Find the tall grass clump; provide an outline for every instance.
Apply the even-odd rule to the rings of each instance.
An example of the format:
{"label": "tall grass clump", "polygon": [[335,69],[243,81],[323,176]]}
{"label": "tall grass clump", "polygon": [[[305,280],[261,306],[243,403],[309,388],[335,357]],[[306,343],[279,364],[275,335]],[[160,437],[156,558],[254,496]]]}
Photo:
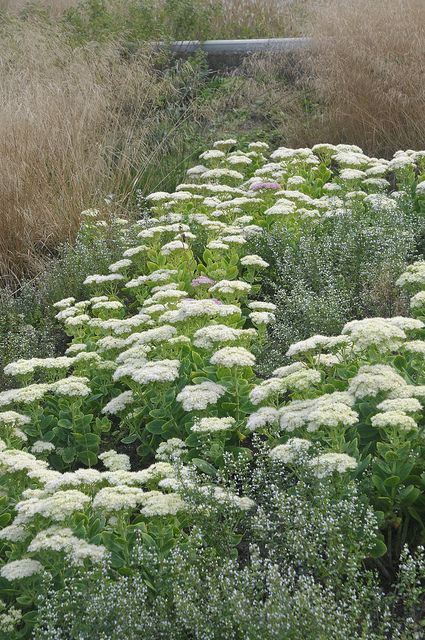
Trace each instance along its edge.
{"label": "tall grass clump", "polygon": [[377,0],[373,2],[362,0],[354,3],[347,0],[330,0],[319,4],[311,19],[310,27],[314,40],[314,51],[307,65],[311,81],[310,87],[322,104],[322,110],[312,119],[309,144],[324,139],[337,143],[342,142],[359,144],[367,153],[390,155],[398,148],[422,148],[425,136],[425,4],[420,0]]}
{"label": "tall grass clump", "polygon": [[196,149],[195,133],[200,116],[196,101],[189,99],[198,89],[202,73],[199,66],[187,63],[170,70],[161,71],[154,56],[146,51],[125,58],[119,45],[112,43],[72,47],[60,31],[33,18],[24,23],[7,20],[2,27],[2,57],[0,65],[0,78],[3,89],[0,101],[0,196],[2,204],[0,219],[0,275],[8,282],[18,281],[23,273],[37,271],[40,262],[62,242],[73,238],[78,228],[80,212],[88,206],[102,204],[106,194],[115,193],[117,209],[126,200],[136,185],[148,190],[159,187],[177,173]]}

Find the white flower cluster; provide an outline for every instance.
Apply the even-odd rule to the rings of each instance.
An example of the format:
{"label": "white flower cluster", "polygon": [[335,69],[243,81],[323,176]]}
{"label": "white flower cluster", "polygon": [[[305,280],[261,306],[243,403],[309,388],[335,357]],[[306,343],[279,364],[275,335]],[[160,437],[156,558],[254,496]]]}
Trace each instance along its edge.
{"label": "white flower cluster", "polygon": [[105,546],[90,544],[85,541],[75,536],[70,528],[62,528],[58,526],[52,526],[37,533],[27,548],[29,552],[38,552],[47,550],[59,552],[63,551],[73,564],[80,565],[87,559],[95,563],[101,562],[105,556],[106,550]]}
{"label": "white flower cluster", "polygon": [[232,429],[236,421],[233,417],[226,417],[222,418],[214,417],[208,418],[202,418],[194,423],[192,427],[192,432],[203,433],[213,433],[225,431]]}
{"label": "white flower cluster", "polygon": [[130,460],[127,454],[120,454],[113,450],[109,450],[99,455],[99,459],[101,459],[106,468],[112,471],[118,471],[122,470],[126,471],[130,470]]}
{"label": "white flower cluster", "polygon": [[10,562],[4,565],[0,570],[0,576],[9,581],[12,581],[27,578],[39,573],[43,570],[43,565],[35,559],[25,558],[24,559],[16,560]]}
{"label": "white flower cluster", "polygon": [[310,460],[310,466],[314,475],[319,478],[322,478],[331,475],[335,472],[341,474],[356,469],[357,465],[357,461],[352,457],[346,454],[339,453],[325,453],[327,454],[322,454]]}
{"label": "white flower cluster", "polygon": [[291,438],[284,444],[274,447],[270,452],[270,456],[273,460],[277,460],[285,464],[290,464],[304,461],[306,454],[312,445],[311,441],[299,438]]}
{"label": "white flower cluster", "polygon": [[[389,194],[388,170],[399,174],[411,171],[419,162],[412,153],[396,154],[392,161],[369,158],[353,145],[316,145],[313,149],[280,147],[267,160],[268,144],[253,142],[246,154],[235,149],[236,139],[218,141],[200,157],[204,163],[189,170],[188,183],[177,186],[174,193],[156,192],[145,198],[154,215],[133,225],[123,256],[109,266],[109,273],[88,275],[85,281],[97,296],[77,302],[72,296],[53,305],[72,340],[64,357],[22,360],[6,365],[5,374],[46,381],[0,392],[0,407],[12,408],[0,414],[0,472],[17,487],[27,487],[16,504],[16,519],[0,532],[0,538],[27,547],[28,553],[59,552],[75,564],[101,561],[107,550],[82,538],[82,527],[75,528],[74,522],[94,514],[112,532],[138,511],[138,518],[170,518],[173,526],[191,508],[177,491],[193,471],[182,463],[192,457],[189,442],[197,440],[206,444],[213,436],[217,442],[259,430],[273,438],[300,430],[302,438],[293,438],[271,449],[271,458],[284,464],[304,463],[319,478],[356,469],[357,461],[343,453],[324,452],[311,458],[312,442],[343,440],[346,432],[354,440],[363,401],[373,406],[371,425],[387,435],[416,431],[425,396],[425,386],[415,384],[398,369],[398,360],[415,358],[416,368],[425,354],[422,321],[409,318],[375,318],[347,323],[340,336],[316,335],[292,345],[286,354],[300,359],[276,369],[270,379],[259,382],[253,375],[258,345],[275,317],[276,307],[272,302],[248,299],[259,291],[259,274],[270,265],[249,248],[263,230],[305,220],[312,225],[359,210],[397,212],[399,195]],[[55,440],[55,430],[36,431],[45,406],[83,410],[92,400],[102,398],[103,416],[96,428],[122,417],[119,429],[138,426],[142,440],[146,435],[143,415],[156,415],[152,409],[169,411],[175,392],[180,412],[202,412],[182,419],[182,432],[159,444],[156,435],[152,440],[157,462],[147,468],[131,472],[129,456],[110,449],[98,456],[107,469],[84,468],[62,473],[52,470],[42,458],[54,459],[66,449]],[[397,282],[415,295],[410,305],[419,317],[425,304],[425,261],[414,263]],[[254,502],[219,486],[201,487],[201,493],[225,507],[246,511],[255,507]],[[3,565],[0,575],[9,580],[34,576],[42,570],[41,563],[29,557]],[[237,417],[228,415],[234,383],[249,397],[256,410],[246,415],[247,399]],[[323,162],[332,174],[319,197],[311,192],[307,172],[313,176]],[[29,452],[7,447],[10,429],[27,430]],[[85,218],[96,220],[99,212],[87,211]],[[425,190],[420,182],[415,189],[419,199]]]}
{"label": "white flower cluster", "polygon": [[220,349],[213,354],[210,359],[211,364],[221,366],[226,368],[239,367],[253,367],[255,364],[255,356],[248,350],[242,347],[225,347]]}
{"label": "white flower cluster", "polygon": [[189,412],[192,411],[200,411],[205,409],[212,404],[216,404],[221,397],[226,393],[226,389],[221,385],[210,381],[206,381],[201,383],[193,385],[188,385],[183,388],[177,396],[177,400],[181,403],[184,410]]}
{"label": "white flower cluster", "polygon": [[281,429],[291,432],[297,429],[305,428],[309,432],[317,431],[320,427],[331,428],[339,427],[341,429],[355,425],[358,421],[358,413],[351,408],[354,403],[354,398],[345,392],[336,392],[329,394],[325,394],[316,398],[307,400],[295,400],[280,409],[280,415],[279,420]]}
{"label": "white flower cluster", "polygon": [[256,333],[255,329],[239,329],[221,324],[215,324],[213,325],[208,325],[199,329],[194,333],[193,342],[194,346],[206,349],[210,349],[214,347],[215,343],[219,343],[238,342],[247,339],[255,338]]}

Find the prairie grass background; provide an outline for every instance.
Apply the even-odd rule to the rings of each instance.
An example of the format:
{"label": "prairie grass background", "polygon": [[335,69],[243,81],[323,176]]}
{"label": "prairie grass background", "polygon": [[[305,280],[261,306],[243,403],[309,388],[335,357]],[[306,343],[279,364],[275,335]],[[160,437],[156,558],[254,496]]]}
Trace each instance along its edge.
{"label": "prairie grass background", "polygon": [[87,44],[83,47],[71,47],[59,31],[36,21],[8,26],[2,34],[0,117],[0,272],[6,282],[18,282],[23,274],[37,272],[45,258],[62,242],[72,240],[78,228],[80,212],[85,208],[102,205],[107,194],[116,193],[116,206],[124,205],[139,181],[148,190],[173,184],[181,162],[196,150],[194,136],[189,134],[201,112],[187,94],[195,90],[196,75],[189,64],[182,65],[176,73],[159,73],[155,58],[149,51],[140,52],[125,61],[119,42]]}
{"label": "prairie grass background", "polygon": [[[39,272],[61,243],[74,239],[81,209],[103,205],[105,194],[116,193],[116,206],[129,208],[136,188],[149,191],[173,186],[207,141],[226,133],[249,139],[259,136],[275,144],[306,146],[321,141],[357,143],[370,155],[389,155],[399,148],[424,148],[425,140],[425,4],[420,0],[277,0],[138,0],[0,0],[0,79],[2,90],[0,101],[0,283],[17,288],[22,278]],[[161,38],[290,36],[304,34],[312,36],[312,52],[301,59],[303,73],[288,83],[281,55],[252,56],[239,68],[219,77],[209,73],[202,58],[177,64],[149,50],[148,39]]]}
{"label": "prairie grass background", "polygon": [[421,0],[325,0],[315,6],[309,18],[308,31],[313,36],[313,52],[306,62],[309,92],[321,106],[308,128],[308,141],[316,142],[318,138],[332,142],[346,142],[362,146],[367,153],[387,156],[402,148],[424,149],[425,145],[425,3]]}

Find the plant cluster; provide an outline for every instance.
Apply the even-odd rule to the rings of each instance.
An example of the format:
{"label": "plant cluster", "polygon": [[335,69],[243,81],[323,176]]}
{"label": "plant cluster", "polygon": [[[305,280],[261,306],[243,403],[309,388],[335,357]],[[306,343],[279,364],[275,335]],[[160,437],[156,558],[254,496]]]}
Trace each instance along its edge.
{"label": "plant cluster", "polygon": [[[61,590],[76,567],[96,566],[109,559],[110,570],[125,577],[135,546],[153,547],[161,559],[191,534],[200,518],[202,527],[216,509],[227,532],[219,556],[252,558],[249,567],[255,575],[255,554],[247,548],[256,536],[254,529],[240,537],[240,523],[247,517],[258,518],[256,530],[261,530],[261,495],[269,490],[260,477],[255,488],[241,478],[230,483],[225,474],[226,464],[240,464],[248,475],[260,454],[253,447],[254,432],[291,490],[306,478],[315,486],[331,483],[337,507],[355,478],[361,499],[358,514],[369,513],[373,520],[359,543],[359,555],[376,561],[389,581],[395,576],[406,544],[414,548],[424,543],[424,442],[420,423],[425,384],[422,309],[425,278],[423,262],[413,264],[398,281],[415,292],[411,303],[417,317],[372,318],[348,323],[338,337],[318,335],[291,346],[287,355],[298,359],[275,370],[272,378],[260,381],[255,367],[275,319],[276,304],[262,299],[261,283],[269,263],[251,247],[264,234],[291,231],[294,243],[330,220],[353,216],[367,227],[383,209],[397,217],[401,206],[413,218],[422,217],[425,203],[424,153],[399,151],[391,161],[367,157],[357,146],[321,144],[311,149],[279,148],[271,153],[266,142],[251,142],[245,152],[238,150],[235,139],[219,140],[199,157],[202,163],[188,170],[188,180],[171,193],[162,191],[139,197],[142,217],[121,236],[126,250],[105,270],[87,275],[83,282],[90,294],[81,300],[69,295],[52,305],[70,340],[64,356],[23,358],[9,363],[3,373],[16,381],[15,386],[0,393],[1,549],[0,594],[22,637],[29,634],[37,615],[35,607],[45,568],[50,572],[54,590]],[[99,210],[84,211],[82,234],[90,239],[102,222]],[[261,613],[247,622],[249,633],[265,624]],[[299,576],[284,584],[276,573],[277,583],[289,594]],[[223,564],[215,575],[215,591],[227,568]],[[258,581],[264,583],[271,569],[267,563]],[[192,629],[193,637],[215,638]],[[273,558],[272,537],[265,557]],[[326,550],[315,550],[317,564]],[[143,575],[148,589],[154,588],[148,575]]]}
{"label": "plant cluster", "polygon": [[[404,550],[397,583],[390,593],[385,593],[377,572],[361,563],[375,542],[377,523],[372,511],[364,505],[353,483],[338,487],[331,479],[320,481],[307,474],[297,483],[259,446],[255,451],[254,464],[239,461],[225,465],[226,479],[240,484],[256,501],[256,510],[247,512],[235,527],[223,505],[209,503],[208,515],[191,514],[193,526],[190,534],[178,542],[165,558],[151,545],[136,543],[125,575],[117,576],[108,562],[85,569],[77,568],[65,578],[63,589],[58,591],[49,577],[45,580],[39,602],[39,616],[35,636],[36,640],[89,639],[95,632],[101,639],[136,638],[182,640],[190,637],[204,640],[281,639],[312,640],[320,636],[329,640],[402,638],[412,640],[420,637],[423,597],[424,560],[421,549],[413,555]],[[200,494],[186,485],[185,501],[200,505]]]}

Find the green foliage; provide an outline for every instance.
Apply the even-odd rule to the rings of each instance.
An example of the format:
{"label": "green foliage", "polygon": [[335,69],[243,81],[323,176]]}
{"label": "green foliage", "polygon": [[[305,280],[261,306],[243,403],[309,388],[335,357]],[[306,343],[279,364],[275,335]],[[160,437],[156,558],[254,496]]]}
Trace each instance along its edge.
{"label": "green foliage", "polygon": [[67,10],[62,17],[63,26],[74,45],[80,45],[91,41],[120,40],[130,45],[146,41],[166,39],[176,40],[193,39],[206,40],[211,34],[211,18],[214,13],[222,11],[220,3],[214,5],[201,2],[197,0],[165,0],[161,5],[150,0],[132,0],[125,4],[102,0],[82,0],[78,5]]}
{"label": "green foliage", "polygon": [[51,357],[63,352],[68,339],[54,316],[58,312],[52,306],[55,301],[71,296],[81,300],[85,294],[85,288],[82,283],[87,275],[99,269],[104,269],[121,255],[126,241],[115,236],[111,228],[104,231],[98,229],[96,238],[81,232],[75,243],[65,245],[58,250],[58,256],[51,259],[40,275],[33,280],[24,281],[16,292],[6,289],[0,290],[0,390],[11,386],[11,379],[3,374],[3,369],[8,363],[22,358],[43,357]]}
{"label": "green foliage", "polygon": [[262,293],[277,304],[277,321],[271,332],[270,344],[264,353],[261,369],[266,374],[282,361],[282,356],[293,342],[321,333],[332,335],[339,332],[345,323],[355,318],[398,315],[406,313],[406,300],[394,283],[396,279],[421,249],[425,232],[423,215],[415,213],[415,203],[409,196],[395,209],[388,210],[384,207],[366,213],[361,206],[331,218],[313,227],[308,222],[296,230],[286,227],[273,229],[252,242],[252,249],[261,255],[271,264],[262,282]]}
{"label": "green foliage", "polygon": [[[34,636],[36,640],[79,638],[88,640],[95,633],[106,640],[142,637],[152,640],[182,640],[190,637],[212,640],[240,640],[248,638],[315,640],[320,636],[329,640],[385,640],[389,637],[414,640],[422,630],[425,566],[422,549],[414,557],[405,550],[392,593],[385,592],[376,573],[363,565],[362,560],[374,543],[377,522],[362,503],[352,483],[342,491],[331,482],[303,480],[296,484],[260,454],[254,467],[241,462],[226,468],[227,481],[240,483],[257,500],[258,511],[236,522],[222,504],[211,503],[207,512],[193,512],[191,533],[177,543],[165,560],[152,540],[139,540],[130,556],[125,572],[118,576],[109,563],[98,569],[70,571],[61,590],[54,589],[52,578],[46,580],[39,597],[39,617]],[[187,487],[184,498],[204,507],[208,498]]]}
{"label": "green foliage", "polygon": [[[189,172],[190,183],[181,185],[172,193],[136,194],[142,218],[133,224],[113,216],[104,221],[99,210],[85,210],[79,238],[84,248],[111,243],[122,259],[110,264],[110,249],[83,282],[86,293],[54,302],[71,344],[65,357],[23,360],[11,363],[4,372],[17,378],[17,388],[1,393],[0,483],[4,494],[0,586],[7,606],[21,605],[24,611],[24,638],[35,620],[34,606],[47,566],[52,574],[51,590],[61,595],[76,567],[111,561],[100,581],[113,591],[123,576],[132,576],[131,558],[140,538],[161,568],[171,561],[167,593],[147,560],[138,571],[136,608],[121,616],[122,634],[134,635],[133,620],[143,619],[149,605],[157,634],[156,605],[163,623],[173,619],[175,640],[186,637],[222,638],[296,636],[296,620],[301,619],[300,637],[321,637],[385,638],[388,616],[402,608],[396,586],[406,544],[413,550],[425,542],[423,482],[425,457],[420,398],[424,397],[424,322],[411,317],[371,318],[345,325],[342,336],[316,335],[289,348],[298,361],[276,371],[272,380],[259,381],[254,367],[275,319],[275,305],[260,298],[292,293],[303,274],[321,303],[305,320],[328,319],[322,287],[333,288],[346,304],[333,321],[337,332],[345,314],[362,305],[361,286],[369,287],[383,270],[391,283],[422,240],[422,189],[415,176],[423,155],[397,155],[387,167],[351,148],[322,145],[313,150],[280,148],[269,156],[268,144],[254,141],[247,152],[235,151],[235,139],[221,140],[199,158],[207,164]],[[412,264],[396,284],[416,294],[410,303],[417,317],[424,318],[425,262]],[[414,638],[422,618],[415,599],[412,625],[395,618],[394,630]],[[86,632],[77,625],[102,624],[78,614],[71,617],[71,634]],[[368,561],[386,581],[392,596],[384,596]],[[284,260],[267,249],[284,237]],[[369,180],[365,172],[344,166],[348,163],[389,177]],[[175,569],[188,551],[191,568]],[[233,598],[226,599],[218,588],[228,583]],[[81,277],[81,268],[70,259],[69,270]]]}

